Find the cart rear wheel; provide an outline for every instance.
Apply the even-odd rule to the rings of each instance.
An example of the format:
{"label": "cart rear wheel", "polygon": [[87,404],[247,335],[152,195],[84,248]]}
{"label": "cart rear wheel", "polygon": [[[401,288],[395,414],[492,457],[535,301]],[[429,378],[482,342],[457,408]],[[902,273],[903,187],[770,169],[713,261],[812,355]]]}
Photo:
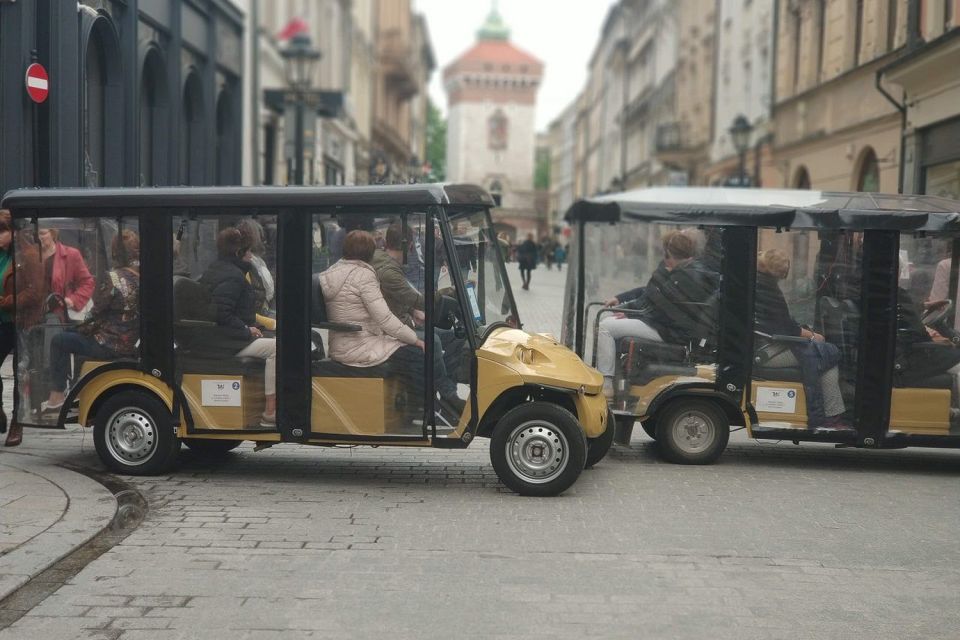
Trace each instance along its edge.
{"label": "cart rear wheel", "polygon": [[613,444],[616,431],[616,427],[613,412],[608,410],[605,426],[605,431],[599,436],[595,438],[587,438],[587,445],[586,468],[591,468],[605,457]]}
{"label": "cart rear wheel", "polygon": [[233,440],[206,438],[185,438],[182,441],[191,451],[201,457],[214,458],[223,456],[237,447],[244,441],[240,440]]}
{"label": "cart rear wheel", "polygon": [[97,453],[104,465],[114,472],[129,475],[150,475],[162,473],[173,466],[179,447],[179,441],[172,425],[172,417],[166,406],[153,394],[140,391],[122,391],[107,399],[97,412],[94,425],[94,442]]}
{"label": "cart rear wheel", "polygon": [[715,461],[726,447],[729,437],[729,422],[725,414],[712,402],[700,399],[679,399],[667,406],[656,418],[656,439],[660,453],[668,461],[680,464],[709,464]]}
{"label": "cart rear wheel", "polygon": [[521,405],[506,413],[496,425],[491,441],[490,455],[492,464],[500,480],[513,491],[525,496],[553,496],[562,493],[576,481],[585,466],[587,451],[587,442],[579,422],[568,410],[547,402],[529,402]]}

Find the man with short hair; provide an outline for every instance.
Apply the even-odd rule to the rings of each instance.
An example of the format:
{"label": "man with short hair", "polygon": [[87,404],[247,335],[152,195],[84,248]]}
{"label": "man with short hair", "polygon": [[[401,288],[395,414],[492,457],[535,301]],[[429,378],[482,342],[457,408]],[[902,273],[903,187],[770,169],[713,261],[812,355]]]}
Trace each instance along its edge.
{"label": "man with short hair", "polygon": [[[425,321],[424,306],[424,295],[409,283],[405,275],[402,264],[404,246],[410,243],[410,229],[397,222],[386,229],[384,241],[384,249],[375,250],[371,263],[377,274],[383,296],[392,313],[403,322],[416,330],[421,339],[424,337],[423,325]],[[439,379],[448,378],[456,382],[461,380],[459,373],[465,341],[456,337],[453,330],[434,327],[434,362],[435,378]]]}

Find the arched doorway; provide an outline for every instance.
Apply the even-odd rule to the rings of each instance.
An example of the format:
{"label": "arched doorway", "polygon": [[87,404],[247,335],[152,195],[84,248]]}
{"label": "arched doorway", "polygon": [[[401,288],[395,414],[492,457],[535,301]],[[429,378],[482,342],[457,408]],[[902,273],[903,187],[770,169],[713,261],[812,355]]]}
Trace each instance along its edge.
{"label": "arched doorway", "polygon": [[109,19],[103,15],[89,19],[84,13],[84,23],[82,102],[82,163],[83,185],[93,187],[123,185],[123,95],[121,83],[120,53],[117,36]]}
{"label": "arched doorway", "polygon": [[162,56],[156,48],[151,48],[144,59],[141,76],[139,126],[140,138],[138,184],[142,186],[164,185],[168,183],[168,155],[167,120],[169,112],[168,88],[165,67]]}
{"label": "arched doorway", "polygon": [[228,185],[236,183],[234,168],[236,156],[235,148],[235,129],[233,113],[232,94],[228,88],[224,87],[218,96],[216,108],[216,185]]}
{"label": "arched doorway", "polygon": [[196,71],[190,71],[184,84],[182,111],[180,161],[181,183],[188,185],[200,185],[205,183],[205,147],[204,143],[205,125],[205,118],[202,87],[199,75]]}
{"label": "arched doorway", "polygon": [[861,192],[880,192],[880,185],[879,164],[875,151],[870,147],[866,147],[861,154],[861,158],[858,164],[857,179],[855,186],[855,190]]}
{"label": "arched doorway", "polygon": [[805,166],[801,165],[795,173],[792,183],[793,188],[798,189],[811,189],[811,182],[809,172]]}

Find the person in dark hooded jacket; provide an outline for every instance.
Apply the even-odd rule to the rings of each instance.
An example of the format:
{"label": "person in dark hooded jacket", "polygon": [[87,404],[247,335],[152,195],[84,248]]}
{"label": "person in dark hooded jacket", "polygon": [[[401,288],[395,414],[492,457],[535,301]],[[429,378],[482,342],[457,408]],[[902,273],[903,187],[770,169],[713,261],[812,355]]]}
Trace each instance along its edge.
{"label": "person in dark hooded jacket", "polygon": [[228,349],[239,357],[255,357],[265,360],[264,382],[265,408],[260,425],[267,428],[276,426],[276,342],[274,338],[264,338],[262,328],[256,323],[257,301],[256,292],[247,278],[247,270],[253,267],[243,259],[244,250],[241,232],[232,226],[219,232],[217,239],[218,259],[209,266],[199,280],[209,291],[217,325],[223,329],[213,346]]}

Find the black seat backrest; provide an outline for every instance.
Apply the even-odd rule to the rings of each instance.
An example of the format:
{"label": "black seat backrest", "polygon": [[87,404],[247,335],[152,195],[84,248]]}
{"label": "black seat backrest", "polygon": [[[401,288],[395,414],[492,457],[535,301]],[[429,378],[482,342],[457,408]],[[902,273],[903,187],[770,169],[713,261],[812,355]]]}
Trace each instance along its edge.
{"label": "black seat backrest", "polygon": [[216,322],[216,315],[208,288],[204,285],[186,276],[174,276],[173,286],[174,300],[174,321],[187,320],[196,320],[212,322]]}
{"label": "black seat backrest", "polygon": [[311,319],[311,323],[315,325],[322,323],[327,322],[327,314],[324,297],[320,280],[321,273],[315,273],[312,277]]}

